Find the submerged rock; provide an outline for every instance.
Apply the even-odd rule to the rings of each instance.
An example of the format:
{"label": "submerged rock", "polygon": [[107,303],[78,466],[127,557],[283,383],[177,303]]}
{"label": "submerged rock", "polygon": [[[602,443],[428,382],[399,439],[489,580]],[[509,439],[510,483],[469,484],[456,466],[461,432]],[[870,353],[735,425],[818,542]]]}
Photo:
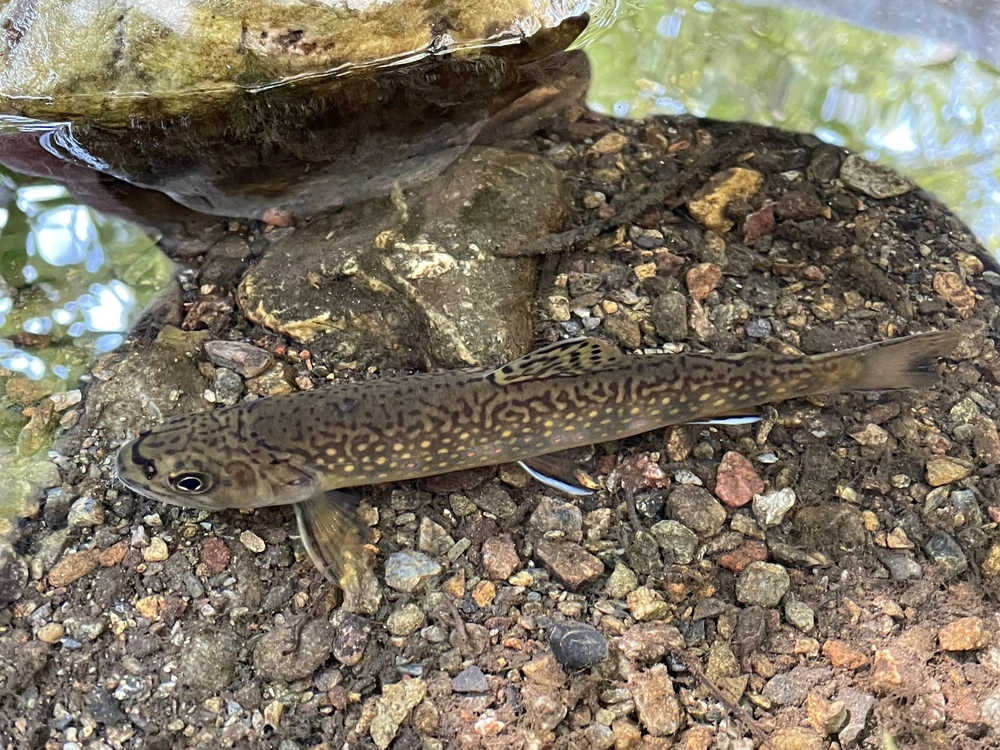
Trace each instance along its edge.
{"label": "submerged rock", "polygon": [[531,309],[536,271],[535,259],[499,257],[513,252],[524,243],[560,228],[565,214],[558,173],[538,157],[476,148],[429,185],[391,200],[371,201],[319,219],[277,239],[241,282],[237,301],[249,319],[308,345],[313,354],[384,367],[498,365],[523,354],[532,346]]}

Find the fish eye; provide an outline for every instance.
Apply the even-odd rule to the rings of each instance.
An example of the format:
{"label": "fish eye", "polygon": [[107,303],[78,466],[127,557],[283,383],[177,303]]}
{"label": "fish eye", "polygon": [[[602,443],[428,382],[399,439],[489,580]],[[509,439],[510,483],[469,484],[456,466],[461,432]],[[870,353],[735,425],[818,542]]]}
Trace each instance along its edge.
{"label": "fish eye", "polygon": [[187,494],[200,494],[206,492],[212,485],[212,481],[208,475],[198,472],[187,472],[176,475],[170,479],[170,483],[173,489],[180,493]]}

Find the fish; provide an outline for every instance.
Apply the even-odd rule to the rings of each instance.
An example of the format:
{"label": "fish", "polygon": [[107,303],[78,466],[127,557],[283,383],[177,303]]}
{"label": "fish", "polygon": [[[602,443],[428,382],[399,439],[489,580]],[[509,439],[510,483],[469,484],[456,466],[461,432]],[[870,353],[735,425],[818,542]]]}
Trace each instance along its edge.
{"label": "fish", "polygon": [[293,504],[303,544],[315,564],[329,579],[339,583],[360,562],[366,528],[357,520],[357,498],[349,493],[351,488],[427,477],[465,469],[520,462],[532,476],[570,494],[585,494],[591,489],[569,470],[560,475],[558,457],[574,449],[684,423],[744,423],[754,420],[752,408],[775,402],[828,393],[924,388],[937,382],[939,360],[952,352],[960,337],[952,331],[934,331],[817,355],[783,356],[766,351],[735,354],[626,354],[602,338],[581,338],[558,341],[500,367],[443,371],[349,383],[259,399],[209,411],[176,417],[125,443],[117,453],[114,471],[123,485],[137,494],[175,505],[215,511]]}

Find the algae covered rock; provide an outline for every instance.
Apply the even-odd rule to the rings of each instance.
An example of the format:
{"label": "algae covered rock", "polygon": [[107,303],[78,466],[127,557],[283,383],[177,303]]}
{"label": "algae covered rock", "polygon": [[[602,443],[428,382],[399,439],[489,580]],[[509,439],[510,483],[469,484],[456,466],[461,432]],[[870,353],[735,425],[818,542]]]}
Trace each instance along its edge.
{"label": "algae covered rock", "polygon": [[314,352],[369,365],[403,367],[497,365],[523,354],[532,345],[531,306],[535,288],[536,262],[533,258],[505,258],[498,255],[562,227],[566,212],[558,173],[539,157],[487,148],[473,149],[432,183],[389,200],[370,201],[318,219],[276,239],[257,265],[250,269],[240,285],[237,301],[249,319],[307,345]]}

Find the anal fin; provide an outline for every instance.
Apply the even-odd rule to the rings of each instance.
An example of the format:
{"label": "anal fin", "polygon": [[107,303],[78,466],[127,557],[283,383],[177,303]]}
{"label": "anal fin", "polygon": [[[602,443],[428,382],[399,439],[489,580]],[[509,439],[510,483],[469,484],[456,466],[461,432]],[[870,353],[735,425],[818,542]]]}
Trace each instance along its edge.
{"label": "anal fin", "polygon": [[579,466],[577,450],[569,450],[535,457],[517,462],[531,477],[544,484],[566,494],[577,497],[591,495],[600,486]]}
{"label": "anal fin", "polygon": [[339,491],[329,491],[293,505],[303,545],[315,565],[328,580],[344,588],[358,576],[358,567],[364,564],[363,548],[367,530],[357,513],[358,497]]}

